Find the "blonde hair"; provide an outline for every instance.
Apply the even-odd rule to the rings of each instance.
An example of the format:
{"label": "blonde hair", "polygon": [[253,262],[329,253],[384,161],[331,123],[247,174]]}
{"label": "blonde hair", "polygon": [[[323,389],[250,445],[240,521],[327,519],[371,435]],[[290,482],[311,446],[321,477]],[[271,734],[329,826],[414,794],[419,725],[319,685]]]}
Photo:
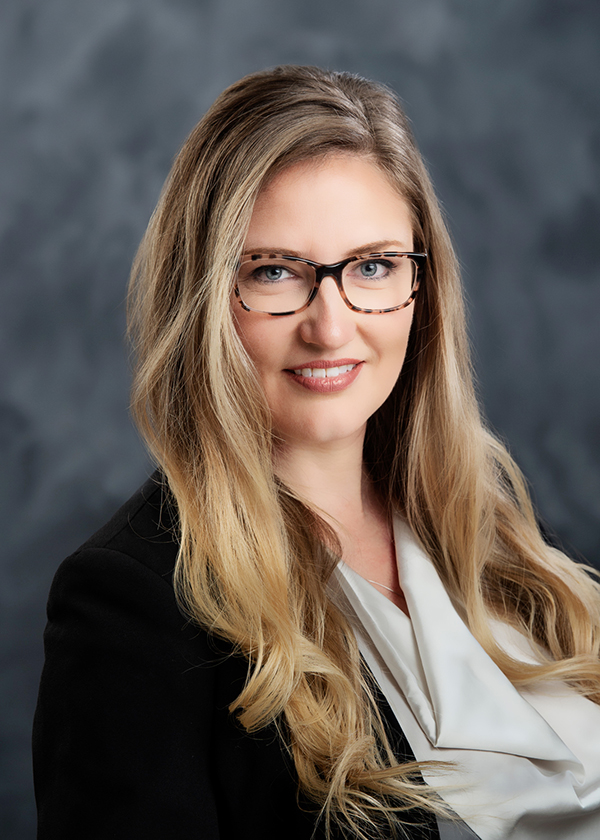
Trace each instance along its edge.
{"label": "blonde hair", "polygon": [[[283,67],[249,76],[225,90],[193,131],[175,162],[134,264],[131,292],[131,329],[137,358],[133,391],[133,412],[155,458],[164,473],[178,509],[181,546],[175,574],[176,591],[181,604],[194,621],[227,640],[249,661],[248,680],[230,709],[249,732],[275,721],[294,758],[302,791],[321,808],[327,823],[346,825],[366,837],[382,821],[396,827],[404,809],[416,806],[439,812],[444,809],[418,776],[419,764],[399,764],[393,755],[350,627],[327,595],[327,582],[336,561],[337,543],[324,522],[275,479],[272,468],[270,415],[254,371],[233,327],[230,309],[232,281],[258,191],[277,173],[297,162],[340,153],[365,156],[378,165],[409,204],[414,220],[415,249],[429,251],[425,278],[416,301],[406,361],[392,395],[368,423],[363,457],[374,483],[390,508],[401,511],[426,549],[473,634],[516,686],[558,676],[600,702],[600,595],[586,572],[542,540],[522,476],[504,448],[483,426],[472,385],[461,290],[454,254],[427,174],[398,101],[388,88],[352,75],[305,67]],[[523,631],[543,651],[539,666],[513,660],[496,644],[490,629],[490,617],[498,617]]]}

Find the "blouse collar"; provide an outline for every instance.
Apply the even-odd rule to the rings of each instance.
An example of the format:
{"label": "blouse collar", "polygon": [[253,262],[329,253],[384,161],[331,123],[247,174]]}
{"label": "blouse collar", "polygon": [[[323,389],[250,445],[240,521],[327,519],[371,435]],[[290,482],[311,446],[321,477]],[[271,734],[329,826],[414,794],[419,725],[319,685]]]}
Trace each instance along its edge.
{"label": "blouse collar", "polygon": [[[410,619],[363,578],[342,562],[338,568],[338,580],[345,595],[405,696],[412,711],[432,746],[440,748],[483,750],[518,755],[533,759],[565,763],[564,768],[576,773],[582,769],[580,763],[548,723],[521,695],[472,635],[456,611],[432,563],[404,521],[397,516],[394,525],[398,571],[410,615]],[[503,646],[513,655],[523,660],[522,635],[505,627]]]}

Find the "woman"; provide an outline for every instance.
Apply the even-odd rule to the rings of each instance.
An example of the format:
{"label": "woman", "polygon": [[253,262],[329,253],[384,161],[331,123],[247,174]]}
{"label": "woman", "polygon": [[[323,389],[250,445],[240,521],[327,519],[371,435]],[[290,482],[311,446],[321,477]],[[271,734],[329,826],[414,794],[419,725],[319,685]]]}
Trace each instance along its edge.
{"label": "woman", "polygon": [[600,829],[600,594],[586,571],[543,542],[521,476],[504,449],[482,426],[472,387],[461,295],[454,256],[431,186],[398,103],[388,89],[356,77],[309,68],[285,67],[247,77],[223,93],[188,139],[172,171],[135,263],[132,285],[132,329],[137,357],[133,402],[135,415],[160,470],[112,521],[61,566],[51,592],[44,669],[34,739],[41,837],[367,837],[596,838]]}

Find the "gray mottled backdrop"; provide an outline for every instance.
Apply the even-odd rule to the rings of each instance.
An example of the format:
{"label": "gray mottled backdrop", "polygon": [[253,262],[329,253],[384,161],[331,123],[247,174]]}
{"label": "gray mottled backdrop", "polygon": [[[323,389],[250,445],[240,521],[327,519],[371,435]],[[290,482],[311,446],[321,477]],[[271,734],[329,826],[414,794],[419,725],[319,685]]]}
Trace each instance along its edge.
{"label": "gray mottled backdrop", "polygon": [[146,476],[149,466],[128,417],[128,367],[123,342],[125,289],[130,262],[175,152],[203,111],[223,87],[250,71],[283,62],[310,63],[354,71],[388,83],[402,96],[446,210],[465,273],[476,364],[482,397],[490,422],[508,441],[533,486],[539,510],[571,551],[600,560],[600,400],[598,371],[600,292],[600,4],[595,0],[138,0],[4,0],[0,11],[1,253],[2,487],[1,519],[2,743],[0,748],[1,836],[9,840],[34,836],[28,736],[41,664],[45,598],[55,568]]}

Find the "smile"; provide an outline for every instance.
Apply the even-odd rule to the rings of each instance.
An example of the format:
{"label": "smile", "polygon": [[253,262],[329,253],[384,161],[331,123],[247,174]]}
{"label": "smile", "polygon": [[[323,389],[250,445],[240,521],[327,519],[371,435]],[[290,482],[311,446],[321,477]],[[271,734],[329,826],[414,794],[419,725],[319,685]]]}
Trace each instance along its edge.
{"label": "smile", "polygon": [[356,359],[342,359],[328,361],[322,360],[307,362],[304,366],[286,370],[285,373],[290,377],[292,381],[309,391],[318,394],[330,394],[345,390],[356,380],[363,366],[363,361]]}
{"label": "smile", "polygon": [[353,364],[346,364],[327,368],[318,367],[314,368],[308,368],[294,369],[294,374],[303,376],[303,377],[326,378],[334,378],[351,371],[357,365]]}

